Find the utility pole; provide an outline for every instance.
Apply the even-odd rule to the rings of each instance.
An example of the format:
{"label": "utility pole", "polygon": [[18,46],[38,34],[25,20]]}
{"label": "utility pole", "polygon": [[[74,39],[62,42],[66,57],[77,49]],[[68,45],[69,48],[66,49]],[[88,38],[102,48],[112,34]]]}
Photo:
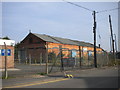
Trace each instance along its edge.
{"label": "utility pole", "polygon": [[8,77],[7,66],[7,50],[6,43],[4,41],[5,51],[5,79],[9,78]]}
{"label": "utility pole", "polygon": [[93,11],[94,24],[93,28],[94,38],[94,64],[95,68],[97,68],[97,64],[96,51],[96,13],[97,12]]}
{"label": "utility pole", "polygon": [[115,60],[115,56],[114,43],[113,34],[111,21],[111,16],[109,14],[109,20],[110,26],[111,36],[112,42],[112,46],[113,50],[112,48],[113,52],[113,57]]}
{"label": "utility pole", "polygon": [[110,53],[112,50],[111,39],[111,35],[110,38]]}
{"label": "utility pole", "polygon": [[81,47],[79,45],[79,53],[80,65],[80,69],[81,67]]}

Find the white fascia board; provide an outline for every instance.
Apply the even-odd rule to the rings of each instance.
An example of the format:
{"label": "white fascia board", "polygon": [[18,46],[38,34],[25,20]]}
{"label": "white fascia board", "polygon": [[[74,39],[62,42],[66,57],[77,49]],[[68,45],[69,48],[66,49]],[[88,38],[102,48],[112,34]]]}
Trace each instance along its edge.
{"label": "white fascia board", "polygon": [[4,45],[4,43],[5,41],[5,44],[11,46],[15,46],[15,41],[13,40],[6,40],[0,39],[0,45]]}

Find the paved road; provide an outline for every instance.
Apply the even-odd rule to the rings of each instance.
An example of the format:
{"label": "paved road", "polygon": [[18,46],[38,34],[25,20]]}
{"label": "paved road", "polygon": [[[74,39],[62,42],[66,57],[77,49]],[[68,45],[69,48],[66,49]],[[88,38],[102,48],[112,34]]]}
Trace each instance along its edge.
{"label": "paved road", "polygon": [[28,80],[29,84],[25,84],[25,83],[23,84],[19,83],[15,85],[7,85],[6,87],[5,82],[3,82],[4,86],[4,87],[11,88],[118,88],[118,69],[115,67],[111,67],[113,68],[109,68],[103,69],[105,68],[99,69],[93,69],[83,70],[79,70],[70,72],[66,72],[69,74],[73,74],[74,76],[75,77],[71,79],[65,78],[62,77],[62,74],[58,73],[49,75],[48,79],[49,78],[53,78],[55,79],[48,80],[41,82],[37,79],[36,81],[38,82],[34,82],[30,81],[30,79]]}

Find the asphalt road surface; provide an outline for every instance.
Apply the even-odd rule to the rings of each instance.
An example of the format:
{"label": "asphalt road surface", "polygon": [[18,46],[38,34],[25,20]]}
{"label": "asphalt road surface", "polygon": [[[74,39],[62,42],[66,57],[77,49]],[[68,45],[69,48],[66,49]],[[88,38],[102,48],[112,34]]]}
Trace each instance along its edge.
{"label": "asphalt road surface", "polygon": [[[111,67],[109,68],[96,69],[84,70],[80,71],[80,70],[69,72],[67,73],[70,74],[71,74],[75,77],[71,79],[67,78],[61,78],[62,76],[59,74],[48,75],[50,76],[48,77],[55,77],[57,78],[55,81],[55,79],[53,80],[41,82],[32,83],[32,80],[30,84],[18,84],[14,86],[14,85],[9,88],[116,88],[120,87],[118,85],[118,68],[116,67]],[[58,79],[59,77],[60,79]]]}

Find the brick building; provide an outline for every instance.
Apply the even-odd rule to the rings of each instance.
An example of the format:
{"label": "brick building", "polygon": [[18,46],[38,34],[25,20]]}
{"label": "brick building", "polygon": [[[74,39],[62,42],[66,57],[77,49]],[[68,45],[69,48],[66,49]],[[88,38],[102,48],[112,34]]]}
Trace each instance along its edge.
{"label": "brick building", "polygon": [[13,40],[6,40],[0,39],[0,69],[3,68],[4,68],[5,64],[5,48],[4,41],[6,45],[6,51],[7,51],[6,55],[7,59],[7,68],[14,68],[14,49],[15,41]]}
{"label": "brick building", "polygon": [[[84,53],[84,57],[85,55],[87,59],[88,58],[88,54],[94,55],[93,54],[94,48],[93,44],[79,41],[75,40],[68,39],[64,38],[49,36],[50,35],[41,34],[29,33],[21,42],[19,46],[19,57],[21,62],[25,62],[27,60],[29,63],[30,59],[32,63],[37,62],[37,63],[41,62],[45,62],[46,58],[46,54],[47,56],[50,52],[54,52],[57,55],[61,54],[60,53],[60,49],[62,49],[62,54],[64,54],[63,58],[75,57],[82,58]],[[97,47],[97,53],[99,53],[103,51],[101,48]],[[40,58],[42,58],[42,61],[40,61]]]}

